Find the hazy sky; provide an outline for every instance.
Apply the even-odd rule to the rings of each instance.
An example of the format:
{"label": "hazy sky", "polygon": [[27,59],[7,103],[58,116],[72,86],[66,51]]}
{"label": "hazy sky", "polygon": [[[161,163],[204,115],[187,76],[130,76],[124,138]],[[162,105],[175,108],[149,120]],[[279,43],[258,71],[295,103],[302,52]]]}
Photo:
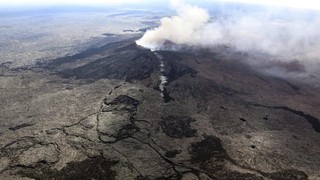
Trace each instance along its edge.
{"label": "hazy sky", "polygon": [[[50,0],[52,1],[44,0],[0,0],[0,6],[41,6],[64,5],[85,5],[118,4],[123,4],[121,3],[129,4],[131,3],[136,4],[149,3],[147,4],[154,3],[159,3],[163,4],[164,3],[169,2],[169,0]],[[186,2],[190,2],[194,4],[202,2],[218,1],[225,2],[238,2],[258,4],[276,6],[309,9],[315,9],[320,10],[320,0],[185,0]]]}
{"label": "hazy sky", "polygon": [[320,1],[318,0],[221,0],[221,1],[240,2],[249,3],[266,5],[277,6],[287,7],[294,8],[313,9],[315,9],[320,10]]}
{"label": "hazy sky", "polygon": [[148,0],[50,0],[52,1],[44,0],[0,0],[0,5],[29,5],[27,6],[34,5],[91,5],[108,4],[112,4],[131,3],[136,3],[147,2],[151,0],[146,1]]}

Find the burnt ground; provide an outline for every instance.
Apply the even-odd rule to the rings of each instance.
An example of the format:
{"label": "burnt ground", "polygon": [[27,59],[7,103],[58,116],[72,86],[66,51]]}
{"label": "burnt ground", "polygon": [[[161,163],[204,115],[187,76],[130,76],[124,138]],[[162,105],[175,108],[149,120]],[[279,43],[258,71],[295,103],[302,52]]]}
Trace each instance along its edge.
{"label": "burnt ground", "polygon": [[[258,72],[245,62],[249,55],[222,49],[214,50],[157,51],[163,58],[165,66],[164,72],[160,72],[159,60],[153,52],[135,45],[134,38],[122,41],[115,42],[71,56],[63,57],[42,63],[32,67],[17,69],[1,67],[0,86],[1,95],[0,162],[0,179],[198,179],[249,179],[300,180],[320,178],[320,158],[319,113],[320,99],[317,88],[296,80],[275,77]],[[165,96],[161,97],[159,87],[161,73],[169,78],[165,88]],[[297,70],[304,72],[303,67],[293,62],[294,68],[287,71]]]}
{"label": "burnt ground", "polygon": [[168,136],[174,138],[181,138],[179,139],[190,137],[195,137],[196,135],[197,130],[195,129],[191,129],[190,127],[190,123],[195,120],[190,117],[186,116],[171,116],[173,115],[166,117],[160,122],[160,125],[164,133]]}
{"label": "burnt ground", "polygon": [[59,171],[50,169],[50,166],[46,165],[46,162],[40,162],[36,167],[30,168],[23,168],[25,167],[18,168],[17,174],[21,175],[23,177],[28,177],[34,179],[55,179],[60,180],[64,179],[77,180],[81,179],[86,180],[96,179],[97,180],[102,180],[115,179],[116,172],[110,168],[117,162],[110,162],[106,160],[102,157],[93,157],[80,162],[74,162],[68,163],[66,167],[65,167]]}

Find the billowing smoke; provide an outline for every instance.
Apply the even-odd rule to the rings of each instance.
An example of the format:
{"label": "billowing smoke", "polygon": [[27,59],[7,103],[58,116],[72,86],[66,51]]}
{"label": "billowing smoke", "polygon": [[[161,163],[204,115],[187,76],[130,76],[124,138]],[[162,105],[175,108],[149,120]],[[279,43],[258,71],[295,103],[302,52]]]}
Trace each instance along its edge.
{"label": "billowing smoke", "polygon": [[204,9],[186,4],[182,1],[178,0],[172,0],[171,5],[176,9],[178,16],[168,17],[162,18],[160,27],[154,29],[146,32],[144,36],[139,40],[138,39],[137,44],[146,47],[150,49],[158,49],[162,47],[168,40],[176,44],[191,44],[195,45],[197,44],[194,40],[194,36],[200,35],[204,28],[208,23],[210,19],[209,13]]}
{"label": "billowing smoke", "polygon": [[[306,16],[293,15],[289,12],[281,12],[279,17],[279,12],[273,11],[236,13],[223,17],[209,14],[207,10],[187,4],[182,1],[174,0],[170,2],[177,12],[176,16],[162,18],[160,26],[146,32],[142,38],[137,41],[137,44],[153,50],[158,50],[164,48],[168,42],[178,45],[183,45],[201,47],[227,46],[236,50],[249,53],[269,55],[278,59],[283,62],[304,61],[303,63],[309,64],[319,63],[320,55],[320,19],[317,13]],[[313,66],[308,67],[313,68]]]}

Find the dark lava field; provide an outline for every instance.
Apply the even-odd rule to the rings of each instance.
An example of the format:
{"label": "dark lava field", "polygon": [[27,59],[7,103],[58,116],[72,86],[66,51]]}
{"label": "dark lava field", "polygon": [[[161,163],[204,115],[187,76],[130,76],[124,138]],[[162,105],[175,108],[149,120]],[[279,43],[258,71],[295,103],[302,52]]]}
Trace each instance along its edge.
{"label": "dark lava field", "polygon": [[[249,55],[232,51],[201,49],[190,49],[186,48],[176,51],[151,51],[135,45],[136,37],[111,43],[73,55],[42,62],[32,66],[13,69],[2,65],[0,69],[0,123],[0,179],[75,179],[140,180],[157,179],[208,180],[212,179],[231,180],[257,180],[261,179],[280,180],[320,180],[320,103],[319,88],[303,82],[268,75],[257,70],[245,62]],[[166,77],[165,88],[160,90],[161,76]],[[162,57],[163,67],[158,57],[155,53]]]}

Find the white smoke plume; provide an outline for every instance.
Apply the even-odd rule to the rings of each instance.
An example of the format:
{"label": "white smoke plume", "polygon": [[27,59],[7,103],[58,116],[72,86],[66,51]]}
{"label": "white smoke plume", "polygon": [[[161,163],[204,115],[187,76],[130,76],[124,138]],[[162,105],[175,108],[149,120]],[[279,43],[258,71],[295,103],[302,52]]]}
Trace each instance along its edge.
{"label": "white smoke plume", "polygon": [[319,63],[320,55],[320,18],[318,12],[309,17],[299,17],[298,15],[292,16],[289,14],[281,18],[275,18],[274,12],[279,13],[273,10],[260,13],[254,12],[236,13],[229,17],[212,17],[207,10],[187,4],[182,1],[174,0],[170,2],[177,12],[176,16],[162,18],[160,26],[145,33],[143,37],[136,42],[137,44],[153,50],[161,49],[169,42],[179,45],[184,45],[200,47],[213,47],[223,45],[227,46],[239,51],[259,54],[265,54],[273,56],[285,62],[300,60],[310,64]]}
{"label": "white smoke plume", "polygon": [[160,27],[154,29],[146,32],[144,36],[136,42],[139,45],[146,47],[150,49],[157,49],[161,47],[166,41],[170,41],[176,44],[192,44],[193,36],[200,34],[203,27],[209,22],[210,16],[208,12],[204,9],[186,4],[182,1],[178,0],[172,0],[171,4],[176,10],[178,15],[171,17],[165,17],[161,19],[161,23]]}
{"label": "white smoke plume", "polygon": [[160,76],[160,80],[159,89],[161,93],[161,96],[164,97],[165,87],[168,82],[168,78],[164,75],[165,69],[164,60],[163,62],[163,58],[160,54],[159,55],[156,51],[155,54],[159,60],[160,62],[160,71],[161,75]]}

